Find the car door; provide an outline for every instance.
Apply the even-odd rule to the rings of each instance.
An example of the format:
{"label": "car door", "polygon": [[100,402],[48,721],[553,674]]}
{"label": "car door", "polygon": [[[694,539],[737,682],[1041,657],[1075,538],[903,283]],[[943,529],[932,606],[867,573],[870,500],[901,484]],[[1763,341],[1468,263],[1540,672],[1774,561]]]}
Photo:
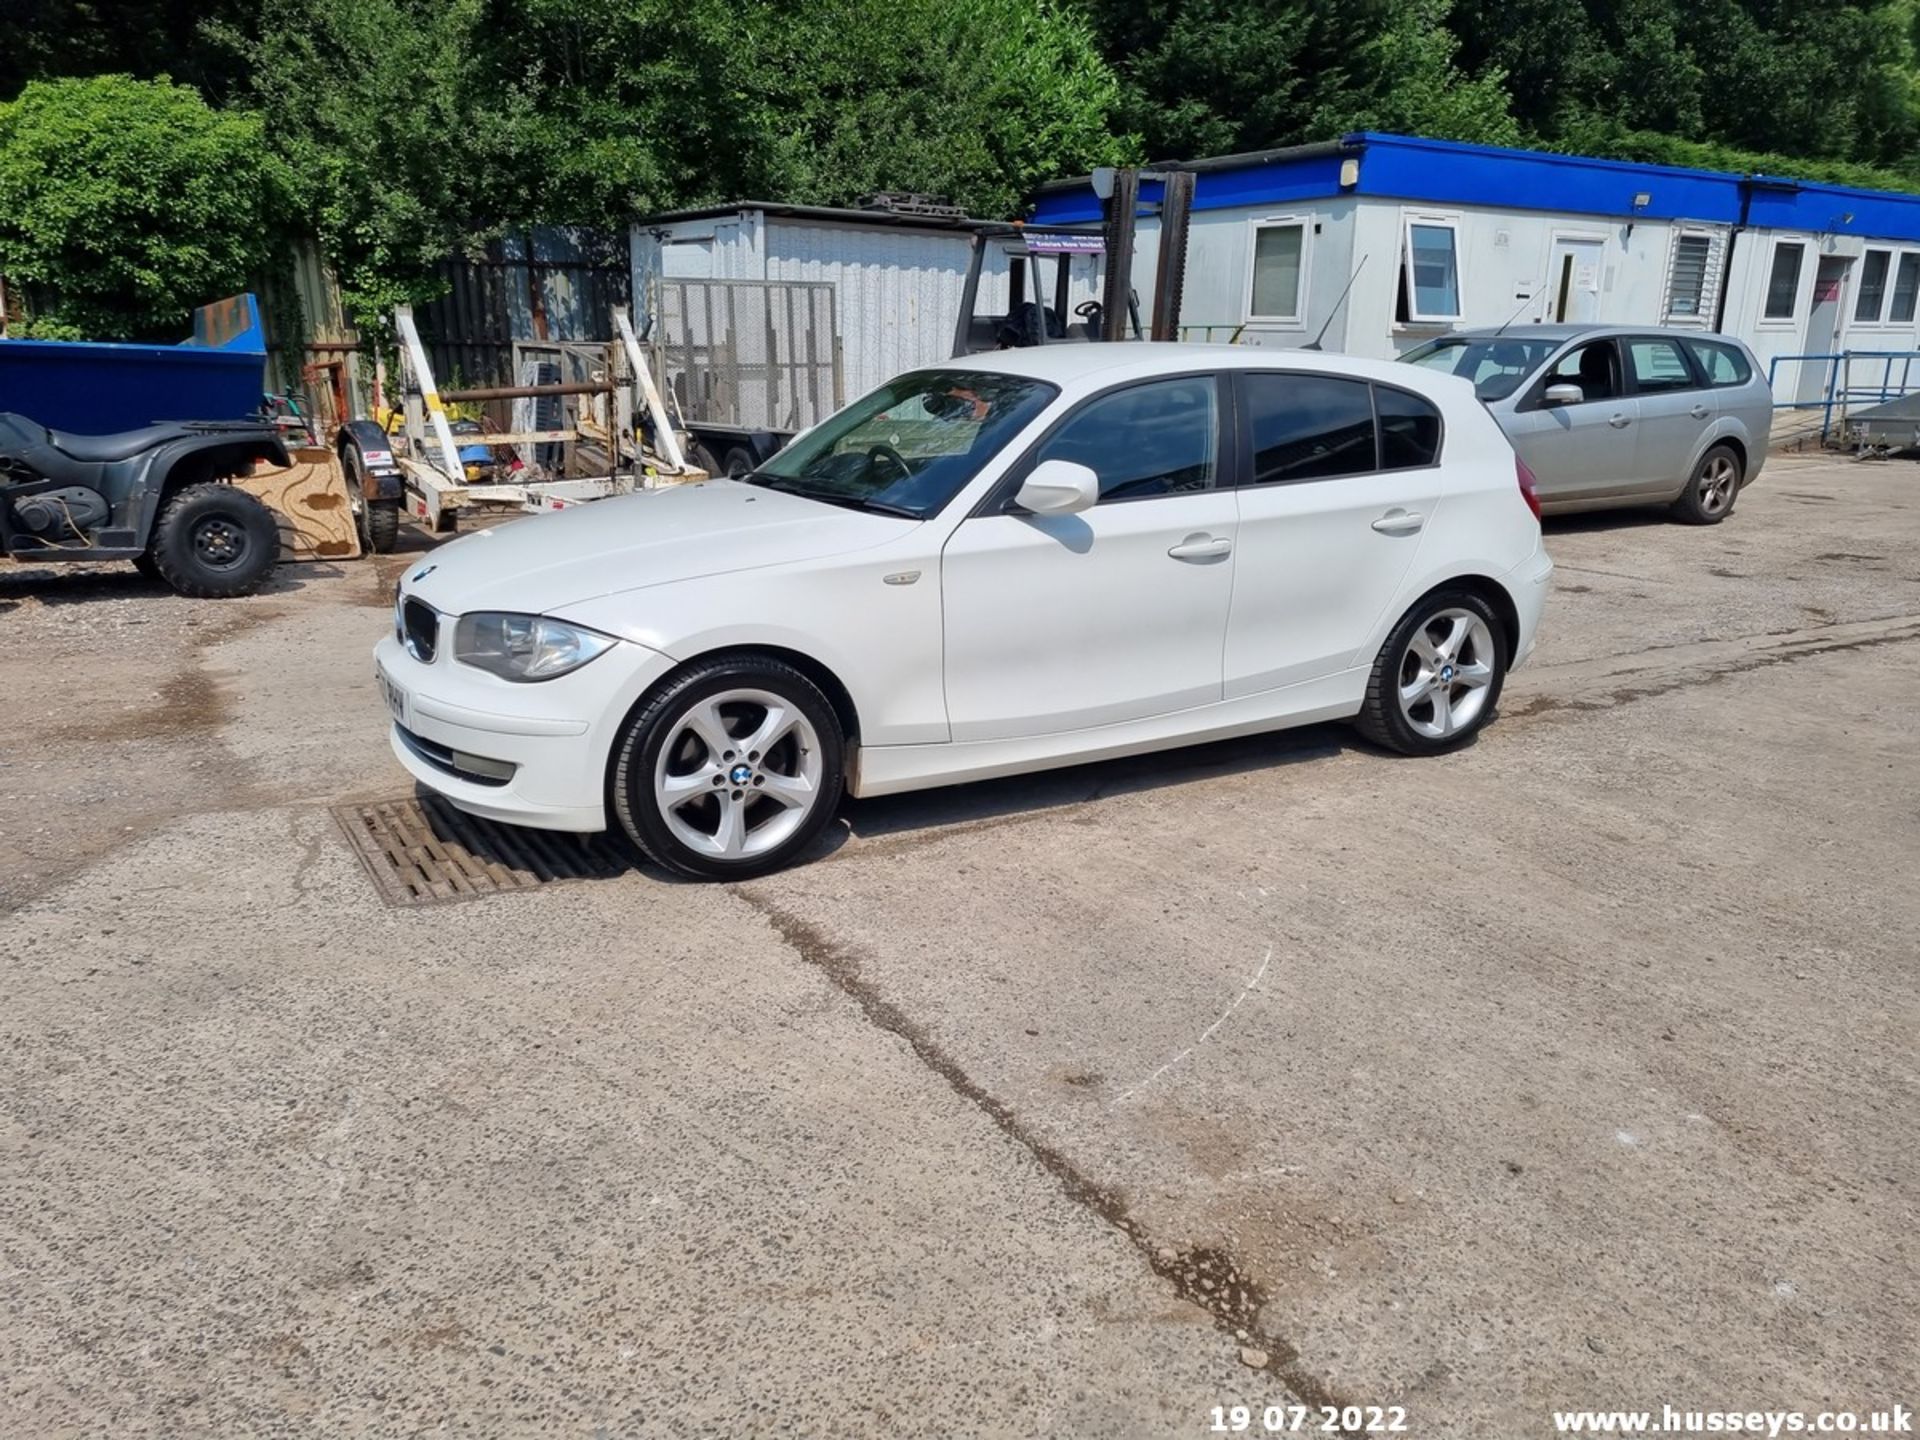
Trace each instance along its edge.
{"label": "car door", "polygon": [[[946,690],[951,735],[958,742],[1044,735],[1114,724],[1213,703],[1221,697],[1221,655],[1235,567],[1235,502],[1225,484],[1224,386],[1218,376],[1201,372],[1117,387],[1080,404],[1032,448],[983,506],[955,529],[942,555]],[[1102,486],[1100,503],[1076,515],[1041,516],[1021,511],[1011,496],[1034,465],[1055,458],[1093,468]]]}
{"label": "car door", "polygon": [[1702,442],[1716,415],[1716,404],[1685,347],[1672,336],[1630,336],[1623,339],[1627,377],[1639,410],[1633,492],[1668,499],[1682,489]]}
{"label": "car door", "polygon": [[[1546,502],[1565,502],[1618,493],[1634,485],[1638,402],[1626,392],[1619,353],[1612,338],[1600,338],[1571,346],[1549,363],[1535,380],[1521,392],[1501,421],[1511,443],[1536,477],[1539,497]],[[1554,404],[1547,399],[1548,388],[1567,385],[1579,387],[1582,399],[1574,404]]]}
{"label": "car door", "polygon": [[1238,376],[1243,481],[1239,490],[1239,541],[1225,653],[1225,692],[1229,699],[1320,678],[1350,668],[1413,565],[1426,526],[1442,503],[1441,416],[1432,404],[1414,393],[1360,379],[1289,371],[1246,371]]}

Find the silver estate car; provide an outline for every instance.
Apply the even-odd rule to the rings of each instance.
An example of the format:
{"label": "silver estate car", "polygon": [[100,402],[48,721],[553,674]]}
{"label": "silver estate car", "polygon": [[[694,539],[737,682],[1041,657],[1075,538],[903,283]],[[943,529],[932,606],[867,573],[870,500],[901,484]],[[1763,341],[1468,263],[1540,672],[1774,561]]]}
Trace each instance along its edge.
{"label": "silver estate car", "polygon": [[1750,350],[1727,335],[1672,329],[1553,324],[1456,332],[1420,345],[1400,357],[1407,362],[1470,379],[1537,482],[1538,499],[1548,513],[1665,503],[1680,520],[1713,524],[1730,514],[1740,490],[1757,476],[1766,454],[1774,401]]}

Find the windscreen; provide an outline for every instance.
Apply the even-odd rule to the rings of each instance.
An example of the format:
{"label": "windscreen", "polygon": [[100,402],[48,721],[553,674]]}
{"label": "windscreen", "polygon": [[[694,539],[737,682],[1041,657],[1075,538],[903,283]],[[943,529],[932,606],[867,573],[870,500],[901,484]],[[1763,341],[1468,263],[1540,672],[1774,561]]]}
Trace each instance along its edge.
{"label": "windscreen", "polygon": [[1482,401],[1502,399],[1514,393],[1564,341],[1520,335],[1443,337],[1414,348],[1399,358],[1422,368],[1470,379]]}
{"label": "windscreen", "polygon": [[807,432],[746,478],[756,484],[829,503],[925,519],[944,507],[1014,435],[1043,409],[1059,391],[1051,384],[1030,378],[959,369],[912,372],[897,378]]}

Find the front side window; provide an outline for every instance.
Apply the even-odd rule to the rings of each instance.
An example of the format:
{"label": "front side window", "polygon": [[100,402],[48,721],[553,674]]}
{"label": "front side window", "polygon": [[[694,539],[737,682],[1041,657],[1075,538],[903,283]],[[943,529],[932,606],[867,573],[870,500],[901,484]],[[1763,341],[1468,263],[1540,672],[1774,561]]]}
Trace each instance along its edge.
{"label": "front side window", "polygon": [[1696,382],[1678,343],[1674,340],[1660,338],[1636,338],[1627,343],[1629,362],[1636,390],[1642,394],[1693,388]]}
{"label": "front side window", "polygon": [[1296,320],[1300,314],[1300,288],[1305,225],[1298,223],[1260,225],[1255,229],[1249,318]]}
{"label": "front side window", "polygon": [[1127,387],[1089,401],[1041,444],[1033,461],[1066,460],[1089,467],[1099,477],[1102,502],[1208,490],[1217,484],[1218,417],[1217,382],[1214,376],[1189,376]]}
{"label": "front side window", "polygon": [[1413,221],[1409,223],[1406,277],[1411,299],[1410,318],[1417,321],[1457,319],[1460,315],[1456,235],[1452,224]]}
{"label": "front side window", "polygon": [[1588,343],[1571,350],[1555,363],[1544,378],[1543,385],[1572,384],[1581,388],[1583,402],[1615,398],[1622,393],[1617,353],[1611,340],[1602,340]]}
{"label": "front side window", "polygon": [[1752,376],[1752,368],[1743,351],[1737,346],[1725,342],[1703,339],[1689,339],[1684,342],[1707,379],[1709,386],[1721,387],[1745,384]]}
{"label": "front side window", "polygon": [[1316,479],[1370,472],[1377,468],[1374,418],[1370,387],[1366,382],[1326,376],[1255,372],[1245,374],[1243,390],[1252,449],[1254,484]]}
{"label": "front side window", "polygon": [[1804,256],[1804,245],[1798,242],[1777,242],[1774,249],[1764,312],[1766,319],[1791,319],[1795,313],[1800,273]]}
{"label": "front side window", "polygon": [[1901,254],[1893,288],[1890,321],[1903,324],[1914,322],[1916,311],[1916,297],[1920,290],[1920,253],[1908,251]]}
{"label": "front side window", "polygon": [[1527,338],[1522,330],[1511,336],[1447,336],[1427,342],[1401,355],[1403,361],[1437,372],[1456,375],[1471,380],[1481,401],[1500,400],[1514,393],[1558,345],[1558,341]]}
{"label": "front side window", "polygon": [[1668,299],[1667,313],[1670,318],[1697,319],[1703,314],[1707,291],[1712,248],[1712,238],[1703,235],[1681,234],[1675,240]]}
{"label": "front side window", "polygon": [[1884,305],[1891,259],[1891,251],[1870,249],[1865,252],[1854,314],[1855,323],[1876,323],[1880,320]]}
{"label": "front side window", "polygon": [[1058,394],[1057,386],[1026,377],[958,369],[913,372],[897,378],[808,431],[746,478],[752,483],[836,505],[924,519],[940,510],[1010,440]]}

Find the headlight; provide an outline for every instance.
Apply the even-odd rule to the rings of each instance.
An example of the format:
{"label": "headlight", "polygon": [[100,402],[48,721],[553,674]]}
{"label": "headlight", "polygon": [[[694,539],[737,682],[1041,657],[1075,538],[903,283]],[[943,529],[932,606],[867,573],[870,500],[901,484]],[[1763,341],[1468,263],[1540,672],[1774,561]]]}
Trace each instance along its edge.
{"label": "headlight", "polygon": [[493,612],[478,612],[461,616],[455,627],[454,658],[512,682],[545,681],[570,672],[597,658],[616,643],[612,637],[543,616]]}

